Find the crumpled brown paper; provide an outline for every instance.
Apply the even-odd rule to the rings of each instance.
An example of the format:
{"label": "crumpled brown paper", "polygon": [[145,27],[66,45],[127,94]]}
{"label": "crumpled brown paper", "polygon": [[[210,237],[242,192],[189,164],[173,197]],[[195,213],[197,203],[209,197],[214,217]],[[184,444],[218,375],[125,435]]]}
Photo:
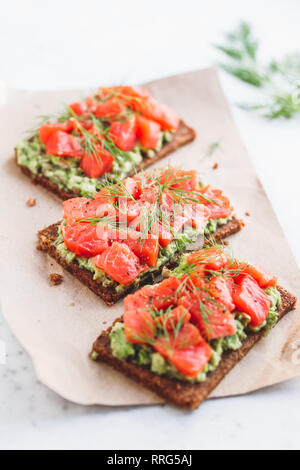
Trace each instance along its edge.
{"label": "crumpled brown paper", "polygon": [[[24,135],[24,131],[32,126],[35,116],[57,112],[62,104],[71,102],[92,92],[88,90],[33,92],[8,90],[5,105],[0,106],[1,137],[0,150],[1,215],[0,246],[1,271],[0,276],[0,291],[3,313],[12,331],[32,358],[39,380],[67,399],[80,404],[133,405],[160,403],[160,399],[107,366],[92,362],[88,356],[93,342],[101,331],[110,325],[114,319],[122,314],[122,302],[110,308],[72,276],[63,271],[51,258],[36,250],[36,233],[40,229],[61,219],[61,201],[40,187],[33,185],[20,171],[13,160],[13,147]],[[300,297],[300,275],[286,240],[238,134],[222,92],[214,68],[155,81],[148,86],[156,98],[171,105],[198,133],[197,140],[165,159],[164,163],[178,164],[190,169],[196,168],[208,182],[220,187],[229,195],[238,215],[243,215],[247,209],[251,214],[243,231],[230,239],[236,256],[262,265],[279,276],[279,283],[295,295]],[[268,338],[262,340],[222,383],[212,396],[218,397],[244,393],[300,375],[300,319],[299,308],[281,321]],[[210,144],[217,141],[221,144],[213,157],[220,163],[220,170],[207,174],[213,160],[204,157]],[[50,287],[48,273],[63,273],[64,281],[59,287]],[[38,204],[31,209],[25,205],[30,197],[36,198]]]}

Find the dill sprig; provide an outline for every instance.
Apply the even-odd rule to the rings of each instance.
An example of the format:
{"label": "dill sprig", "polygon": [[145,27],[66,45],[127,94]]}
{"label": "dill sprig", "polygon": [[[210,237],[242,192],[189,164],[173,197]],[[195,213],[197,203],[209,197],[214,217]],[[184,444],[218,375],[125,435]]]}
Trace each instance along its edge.
{"label": "dill sprig", "polygon": [[212,157],[220,146],[220,142],[218,141],[214,141],[216,142],[211,142],[208,146],[204,156],[204,158],[207,158]]}
{"label": "dill sprig", "polygon": [[[167,309],[163,309],[159,310],[156,307],[150,306],[146,309],[151,313],[153,319],[155,320],[156,330],[155,338],[165,340],[164,345],[171,355],[174,349],[174,344],[176,341],[176,349],[180,349],[184,348],[188,346],[188,341],[184,338],[179,341],[178,343],[177,339],[180,331],[184,325],[184,321],[185,312],[175,319],[173,317],[173,306],[168,307]],[[153,342],[153,338],[151,343],[155,344],[156,341]]]}
{"label": "dill sprig", "polygon": [[231,59],[231,63],[220,63],[221,67],[227,72],[241,80],[256,87],[261,87],[268,80],[268,76],[265,74],[264,70],[259,67],[257,63],[258,41],[253,38],[250,25],[243,21],[235,32],[227,34],[226,39],[226,45],[216,45],[215,47]]}
{"label": "dill sprig", "polygon": [[290,54],[284,57],[280,60],[273,60],[268,64],[262,64],[258,59],[259,42],[254,38],[250,25],[244,22],[239,25],[237,30],[225,36],[226,41],[225,45],[216,45],[215,47],[227,57],[231,62],[219,64],[225,71],[246,83],[263,90],[265,97],[263,102],[256,104],[244,104],[240,105],[241,109],[256,111],[261,115],[269,119],[283,118],[290,119],[300,112],[300,84],[299,80],[300,72],[300,54]]}
{"label": "dill sprig", "polygon": [[[90,118],[92,122],[94,127],[102,134],[106,137],[105,138],[102,142],[105,149],[113,155],[116,160],[117,160],[121,157],[123,160],[128,158],[128,152],[125,152],[118,148],[115,144],[111,137],[110,131],[110,127],[105,125],[103,122],[108,120],[104,119],[100,119],[95,117],[94,115],[90,114]],[[128,120],[128,117],[125,119],[124,120]]]}
{"label": "dill sprig", "polygon": [[[176,231],[172,224],[177,216],[185,205],[192,203],[198,204],[202,204],[200,200],[192,197],[193,194],[202,197],[202,194],[194,191],[188,191],[178,187],[190,176],[173,176],[173,169],[169,167],[165,173],[162,181],[162,175],[161,170],[154,170],[150,173],[145,171],[140,177],[142,194],[147,189],[151,191],[151,196],[154,196],[156,203],[151,205],[150,208],[146,206],[142,207],[141,215],[138,222],[141,226],[142,238],[146,239],[149,234],[154,238],[158,238],[158,230],[159,224],[174,236]],[[174,200],[174,206],[171,214],[166,212],[162,208],[164,194],[169,194]],[[218,203],[216,201],[203,197],[208,202]],[[147,201],[151,204],[152,197]]]}
{"label": "dill sprig", "polygon": [[144,329],[149,331],[141,331],[136,334],[131,333],[131,338],[138,342],[141,342],[145,344],[153,345],[156,343],[155,336],[155,325],[151,319],[152,318],[148,319],[143,318],[144,324],[146,328]]}
{"label": "dill sprig", "polygon": [[[68,112],[74,119],[76,123],[76,126],[82,138],[82,142],[85,154],[92,158],[96,158],[97,162],[103,167],[103,161],[101,155],[101,150],[104,149],[104,140],[97,135],[90,132],[83,127],[74,111],[69,107],[67,107]],[[98,121],[96,129],[101,133],[105,134],[105,129]],[[90,113],[90,117],[95,127],[96,118]]]}
{"label": "dill sprig", "polygon": [[138,103],[143,103],[146,99],[141,97],[135,96],[131,96],[126,94],[120,90],[114,90],[109,88],[105,88],[106,94],[103,96],[98,90],[97,96],[101,101],[102,102],[108,101],[110,99],[114,97],[117,98],[126,105],[127,105],[133,102]]}
{"label": "dill sprig", "polygon": [[[178,337],[180,332],[184,326],[184,312],[177,318],[173,317],[173,311],[177,304],[179,299],[183,296],[192,297],[197,300],[205,331],[203,337],[213,337],[215,332],[215,328],[218,324],[218,318],[215,314],[219,311],[226,313],[226,309],[216,296],[216,290],[210,286],[209,282],[212,277],[220,276],[225,277],[227,276],[234,277],[242,272],[239,267],[239,262],[233,258],[233,254],[228,252],[224,246],[216,242],[214,238],[210,238],[208,247],[203,248],[196,259],[191,263],[186,263],[181,269],[181,274],[178,276],[181,282],[173,295],[164,299],[166,301],[174,299],[174,304],[166,309],[158,309],[152,305],[148,306],[147,309],[151,314],[152,318],[155,322],[156,328],[155,338],[149,338],[145,333],[145,342],[153,346],[161,339],[170,358],[174,351],[185,348],[190,345],[189,338],[184,335],[178,341]],[[194,280],[191,274],[201,263],[205,264],[210,259],[206,252],[213,247],[217,248],[221,253],[225,252],[229,262],[227,268],[218,271],[210,270],[205,270],[206,274],[203,278],[203,284],[199,283],[195,284]],[[176,270],[171,274],[175,275]]]}
{"label": "dill sprig", "polygon": [[[210,203],[220,204],[216,201],[205,197],[199,192],[186,190],[182,188],[184,181],[188,179],[189,175],[174,175],[174,169],[169,167],[167,170],[154,170],[150,172],[143,172],[139,174],[138,180],[141,187],[141,192],[145,197],[146,203],[140,204],[128,190],[123,181],[110,182],[106,177],[98,187],[100,190],[97,197],[104,200],[108,200],[116,210],[116,216],[103,216],[79,219],[76,223],[96,225],[99,224],[111,226],[115,230],[139,231],[140,236],[136,239],[136,243],[141,245],[141,249],[148,238],[159,241],[160,231],[165,229],[167,233],[170,233],[176,244],[176,237],[178,230],[175,223],[177,216],[184,216],[184,207],[188,204],[197,204],[202,205],[204,200]],[[127,224],[127,202],[138,204],[139,212],[134,220]],[[165,194],[171,198],[174,204],[171,211],[164,209],[163,204]],[[178,252],[183,250],[183,245],[181,241],[176,247]],[[147,203],[147,190],[150,194]],[[188,238],[185,242],[189,243]]]}
{"label": "dill sprig", "polygon": [[[197,257],[190,264],[189,262],[181,263],[180,267],[172,272],[173,276],[178,277],[181,281],[174,295],[177,300],[183,293],[190,292],[196,297],[199,304],[200,311],[207,333],[213,332],[214,324],[214,317],[216,309],[224,311],[224,307],[215,297],[215,290],[209,286],[209,281],[214,277],[233,278],[239,275],[243,272],[242,267],[245,264],[239,262],[233,258],[233,253],[228,252],[224,245],[217,243],[215,239],[211,237],[206,247],[202,249]],[[197,269],[211,260],[212,262],[215,255],[210,256],[206,253],[213,247],[223,253],[225,252],[228,259],[228,266],[220,270],[205,269],[203,277],[203,285],[199,284],[195,285],[192,274],[197,277]]]}
{"label": "dill sprig", "polygon": [[187,282],[192,274],[198,270],[199,266],[207,264],[207,262],[214,260],[215,256],[214,254],[210,255],[207,254],[213,247],[221,253],[225,253],[228,260],[228,265],[220,270],[216,270],[210,269],[205,268],[206,277],[204,279],[208,280],[212,277],[235,277],[239,275],[243,272],[242,266],[244,266],[244,263],[238,261],[234,258],[232,250],[228,250],[222,242],[217,242],[213,236],[211,236],[206,239],[206,245],[199,251],[199,255],[191,262],[187,262],[183,263],[177,268],[173,271],[173,275],[180,278],[181,277],[186,276]]}
{"label": "dill sprig", "polygon": [[36,134],[41,126],[47,123],[54,122],[64,123],[64,122],[68,121],[71,117],[71,115],[68,109],[64,109],[66,110],[56,113],[45,115],[38,115],[36,118],[36,123],[32,128],[25,130],[26,134],[32,136]]}
{"label": "dill sprig", "polygon": [[[173,311],[182,296],[193,296],[197,301],[199,305],[199,309],[205,328],[207,337],[214,334],[214,329],[217,325],[217,320],[215,316],[217,311],[226,311],[224,305],[217,300],[215,289],[210,287],[209,281],[213,277],[220,276],[224,277],[228,276],[233,277],[241,273],[239,268],[239,264],[225,248],[224,245],[219,244],[212,238],[208,247],[201,250],[198,257],[191,263],[187,263],[180,269],[180,275],[176,276],[176,270],[171,273],[180,279],[180,284],[173,294],[163,300],[174,300],[174,304],[165,309],[158,309],[152,305],[147,306],[147,311],[151,313],[152,318],[155,322],[156,328],[155,338],[164,340],[164,345],[170,355],[175,350],[187,347],[189,343],[187,338],[183,337],[178,343],[176,341],[180,332],[184,325],[184,312],[177,318],[173,318]],[[229,260],[229,265],[227,269],[217,271],[211,270],[206,270],[206,274],[203,278],[203,284],[199,283],[195,284],[192,274],[202,261],[204,264],[210,259],[205,252],[214,246],[222,252],[226,251],[226,255]],[[151,338],[148,344],[155,345],[155,341]]]}

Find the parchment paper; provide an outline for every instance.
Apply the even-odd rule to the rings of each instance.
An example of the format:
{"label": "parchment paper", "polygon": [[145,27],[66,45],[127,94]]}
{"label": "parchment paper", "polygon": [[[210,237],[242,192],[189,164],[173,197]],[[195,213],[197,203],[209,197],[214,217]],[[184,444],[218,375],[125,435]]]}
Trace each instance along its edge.
{"label": "parchment paper", "polygon": [[[61,273],[62,269],[50,258],[36,250],[36,231],[61,219],[61,201],[39,186],[34,186],[18,169],[12,158],[14,145],[24,137],[24,131],[32,126],[35,116],[57,112],[61,106],[88,94],[91,90],[31,92],[8,90],[6,104],[0,107],[1,140],[0,147],[1,220],[0,239],[0,290],[3,313],[12,331],[32,358],[39,380],[67,399],[80,404],[133,405],[160,403],[160,399],[107,366],[92,362],[88,357],[92,344],[102,329],[108,327],[114,319],[122,314],[122,302],[109,309],[100,299],[70,275],[64,272],[64,281],[59,287],[50,287],[48,276],[50,272]],[[230,239],[236,256],[259,264],[278,275],[280,284],[299,297],[300,275],[286,240],[238,134],[222,92],[214,68],[155,81],[148,86],[156,98],[171,105],[198,133],[197,140],[166,159],[163,163],[181,164],[186,168],[197,169],[206,181],[223,189],[229,195],[238,215],[242,217],[246,210],[251,214],[243,231]],[[300,375],[299,345],[300,335],[299,308],[281,321],[269,337],[256,346],[223,382],[212,396],[218,397],[245,393]],[[213,159],[204,156],[209,145],[217,141],[221,143]],[[37,199],[37,205],[32,208],[25,207],[29,196]],[[221,165],[218,171],[210,171],[215,160]]]}

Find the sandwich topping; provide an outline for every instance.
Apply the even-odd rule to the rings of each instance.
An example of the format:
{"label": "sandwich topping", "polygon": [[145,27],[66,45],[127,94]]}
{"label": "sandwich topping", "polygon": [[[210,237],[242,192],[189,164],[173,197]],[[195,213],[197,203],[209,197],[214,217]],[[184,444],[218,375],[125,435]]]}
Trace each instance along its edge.
{"label": "sandwich topping", "polygon": [[85,100],[73,103],[67,106],[65,113],[59,116],[56,120],[42,124],[31,139],[20,142],[17,147],[17,158],[19,164],[26,167],[34,174],[40,174],[44,176],[60,188],[70,191],[77,190],[80,195],[91,195],[96,191],[99,180],[105,175],[109,175],[111,180],[122,179],[134,170],[136,166],[140,164],[143,158],[153,158],[161,149],[164,144],[171,141],[174,133],[179,127],[180,119],[172,109],[154,99],[146,89],[142,88],[125,86],[106,88],[100,88],[95,96],[89,96]]}
{"label": "sandwich topping", "polygon": [[219,226],[226,223],[232,216],[232,208],[228,199],[220,190],[200,184],[195,171],[184,171],[178,168],[168,168],[143,172],[114,184],[107,183],[90,199],[82,197],[70,199],[64,202],[64,220],[60,228],[58,237],[54,243],[61,256],[69,262],[76,260],[81,267],[85,268],[94,273],[94,279],[100,279],[105,287],[111,286],[120,290],[132,283],[138,284],[143,275],[155,272],[182,251],[190,243],[194,242],[201,235],[214,232]]}
{"label": "sandwich topping", "polygon": [[277,323],[281,296],[276,287],[277,279],[261,267],[252,265],[232,259],[225,251],[223,247],[214,245],[195,252],[183,255],[179,265],[170,276],[158,284],[145,287],[125,298],[123,320],[115,323],[110,334],[110,344],[113,355],[119,359],[129,361],[148,368],[156,374],[169,376],[174,379],[198,383],[205,381],[208,373],[216,369],[225,351],[239,349],[250,332],[265,329],[266,334]]}

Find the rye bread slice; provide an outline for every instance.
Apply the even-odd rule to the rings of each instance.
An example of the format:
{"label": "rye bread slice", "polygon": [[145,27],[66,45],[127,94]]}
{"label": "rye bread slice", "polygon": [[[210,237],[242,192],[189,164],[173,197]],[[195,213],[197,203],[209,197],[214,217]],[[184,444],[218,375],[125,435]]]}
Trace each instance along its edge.
{"label": "rye bread slice", "polygon": [[[195,130],[186,125],[183,121],[181,121],[179,127],[174,133],[172,141],[163,145],[162,149],[152,158],[143,158],[142,163],[133,170],[128,176],[133,175],[136,171],[140,171],[145,169],[169,154],[175,151],[180,147],[194,140],[196,136]],[[60,198],[64,200],[80,196],[80,191],[74,188],[74,191],[68,191],[60,188],[49,180],[48,178],[41,174],[35,174],[26,167],[17,163],[21,169],[21,170],[26,176],[30,177],[33,183],[38,184],[55,194]],[[17,152],[15,148],[15,160],[17,161]]]}
{"label": "rye bread slice", "polygon": [[[182,408],[193,409],[197,408],[204,401],[223,379],[244,356],[253,348],[256,343],[264,337],[264,330],[256,333],[250,332],[239,350],[225,352],[220,364],[214,372],[208,374],[206,381],[200,384],[192,384],[181,382],[155,374],[145,367],[139,366],[135,364],[117,359],[112,354],[110,346],[109,335],[111,328],[103,332],[93,345],[93,351],[98,354],[98,361],[105,362],[124,374],[157,394],[168,402]],[[279,321],[290,311],[295,309],[297,299],[283,288],[277,287],[281,294],[282,304],[279,313]]]}
{"label": "rye bread slice", "polygon": [[[38,232],[39,243],[38,247],[39,249],[48,253],[52,257],[64,268],[72,274],[85,285],[106,302],[109,306],[114,304],[129,293],[133,291],[133,285],[128,285],[128,288],[122,292],[118,292],[115,290],[116,282],[115,286],[105,287],[102,285],[101,280],[94,280],[91,272],[85,268],[79,266],[76,259],[69,263],[62,257],[53,244],[57,237],[60,224],[60,222],[48,227]],[[243,223],[236,218],[234,216],[227,224],[220,227],[214,234],[215,239],[219,241],[241,230]],[[145,273],[139,285],[136,289],[141,287],[146,284],[153,281],[153,274],[149,273]],[[175,266],[180,255],[175,255],[171,261],[165,266],[171,268]],[[161,272],[158,270],[157,275]]]}

